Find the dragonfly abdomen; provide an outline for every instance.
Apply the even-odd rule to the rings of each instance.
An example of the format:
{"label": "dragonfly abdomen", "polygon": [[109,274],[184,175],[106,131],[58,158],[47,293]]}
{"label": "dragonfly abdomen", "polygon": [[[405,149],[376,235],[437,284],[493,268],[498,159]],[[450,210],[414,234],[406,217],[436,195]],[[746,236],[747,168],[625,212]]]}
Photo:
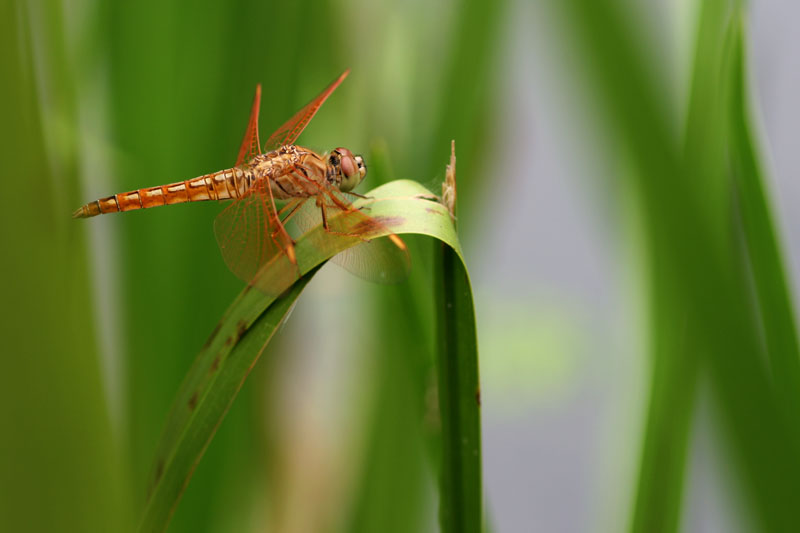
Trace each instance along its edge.
{"label": "dragonfly abdomen", "polygon": [[128,211],[181,203],[214,200],[222,200],[240,197],[250,185],[251,179],[247,172],[239,168],[225,170],[191,179],[160,186],[145,188],[118,194],[96,200],[81,207],[73,213],[73,218],[88,218],[102,214]]}

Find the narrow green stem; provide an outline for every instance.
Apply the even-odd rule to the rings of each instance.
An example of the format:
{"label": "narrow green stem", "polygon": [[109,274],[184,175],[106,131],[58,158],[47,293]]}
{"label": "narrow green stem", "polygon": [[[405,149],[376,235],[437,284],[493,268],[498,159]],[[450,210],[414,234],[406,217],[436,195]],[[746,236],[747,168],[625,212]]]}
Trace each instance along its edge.
{"label": "narrow green stem", "polygon": [[757,302],[768,356],[778,390],[794,407],[794,411],[800,411],[800,352],[795,324],[795,316],[778,237],[771,214],[769,199],[765,190],[763,170],[751,130],[747,86],[747,75],[745,59],[743,20],[735,21],[735,37],[733,41],[729,107],[730,125],[728,129],[732,175],[739,193],[737,199],[749,263],[751,267]]}
{"label": "narrow green stem", "polygon": [[476,334],[472,297],[468,277],[460,258],[453,249],[446,245],[437,242],[435,285],[438,319],[438,348],[437,353],[439,403],[442,431],[442,454],[440,522],[443,532],[480,532],[482,527],[482,485],[480,423],[480,397]]}

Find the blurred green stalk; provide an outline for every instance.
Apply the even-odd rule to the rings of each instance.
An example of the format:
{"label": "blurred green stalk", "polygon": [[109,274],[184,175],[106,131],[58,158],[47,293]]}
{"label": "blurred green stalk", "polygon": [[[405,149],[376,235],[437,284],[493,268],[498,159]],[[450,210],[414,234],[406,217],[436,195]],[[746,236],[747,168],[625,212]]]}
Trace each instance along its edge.
{"label": "blurred green stalk", "polygon": [[3,274],[3,313],[0,317],[3,368],[0,372],[0,419],[3,425],[0,440],[0,531],[125,532],[130,521],[122,499],[125,485],[111,432],[95,342],[84,229],[70,218],[70,209],[78,204],[78,140],[73,80],[63,29],[61,2],[23,2],[13,1],[0,3],[0,115],[3,119],[0,147],[6,193],[0,215],[0,270]]}
{"label": "blurred green stalk", "polygon": [[[752,227],[770,228],[768,207],[756,195],[740,201],[762,207],[744,206],[740,214],[733,210],[733,191],[728,154],[747,160],[746,153],[725,145],[731,124],[725,99],[731,79],[741,79],[741,73],[726,77],[726,42],[741,5],[722,0],[699,3],[700,15],[684,148],[671,133],[663,82],[652,77],[641,52],[648,44],[637,42],[618,1],[571,0],[561,3],[570,32],[578,44],[594,93],[603,109],[606,123],[635,165],[630,184],[642,214],[651,284],[653,367],[650,405],[632,528],[636,531],[674,531],[679,525],[682,482],[697,370],[708,372],[723,427],[752,509],[766,531],[790,530],[796,522],[794,511],[796,494],[800,493],[800,440],[794,398],[798,391],[795,378],[796,350],[788,292],[775,295],[775,283],[758,278],[771,270],[781,272],[779,247],[773,237],[772,252],[764,252],[762,242],[742,242],[734,221],[740,215],[752,241],[761,240]],[[775,373],[788,366],[788,375],[775,378],[764,366],[764,348],[760,320],[771,320],[778,312],[780,327],[769,326],[769,349],[787,348],[779,357],[771,357]],[[753,308],[751,282],[764,294],[758,296],[760,308]],[[750,247],[752,276],[741,252],[742,245]],[[750,144],[749,137],[740,132],[731,137]],[[752,164],[749,178],[761,182]],[[747,187],[740,187],[740,194],[753,194]],[[740,33],[735,46],[741,49]]]}
{"label": "blurred green stalk", "polygon": [[772,369],[772,374],[779,392],[795,413],[800,413],[800,354],[791,292],[784,267],[784,261],[765,184],[766,179],[752,130],[746,59],[746,31],[744,15],[741,11],[731,17],[730,26],[728,78],[723,80],[728,91],[728,114],[727,141],[731,172],[736,189],[739,213],[754,284],[766,349]]}

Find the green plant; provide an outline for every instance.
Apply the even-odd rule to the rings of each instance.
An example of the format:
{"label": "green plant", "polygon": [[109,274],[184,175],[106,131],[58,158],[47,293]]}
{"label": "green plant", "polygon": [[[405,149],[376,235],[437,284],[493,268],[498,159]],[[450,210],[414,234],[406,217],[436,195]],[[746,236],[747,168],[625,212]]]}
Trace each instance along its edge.
{"label": "green plant", "polygon": [[634,30],[618,2],[573,0],[563,3],[566,24],[573,32],[607,126],[632,162],[633,170],[626,183],[635,198],[646,237],[645,255],[649,270],[653,364],[648,416],[631,529],[635,531],[673,531],[679,528],[687,446],[699,382],[708,377],[729,449],[756,517],[765,531],[791,530],[800,471],[797,399],[799,393],[797,337],[791,303],[752,134],[746,94],[744,3],[722,0],[697,3],[698,25],[689,86],[685,130],[674,136],[663,83],[647,65]]}
{"label": "green plant", "polygon": [[[330,234],[320,225],[299,237],[296,247],[298,265],[303,276],[282,297],[269,297],[249,287],[235,300],[196,359],[175,400],[159,445],[149,487],[149,493],[140,532],[164,531],[195,468],[247,377],[275,332],[281,325],[305,286],[328,258],[360,241]],[[442,241],[442,266],[433,283],[440,293],[437,306],[441,325],[439,349],[439,388],[443,436],[442,515],[443,531],[480,531],[482,503],[479,419],[477,348],[471,292],[450,212],[417,183],[409,181],[394,181],[370,192],[367,200],[358,201],[356,207],[369,209],[370,215],[391,222],[387,228],[399,234],[413,233],[431,236]],[[283,268],[283,262],[272,262],[258,275],[272,277],[271,270]]]}

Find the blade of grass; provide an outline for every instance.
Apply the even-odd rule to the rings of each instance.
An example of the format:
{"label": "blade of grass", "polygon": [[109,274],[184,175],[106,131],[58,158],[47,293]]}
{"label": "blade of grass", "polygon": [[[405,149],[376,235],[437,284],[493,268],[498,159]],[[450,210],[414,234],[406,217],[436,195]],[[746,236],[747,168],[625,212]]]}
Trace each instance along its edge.
{"label": "blade of grass", "polygon": [[[562,3],[592,79],[592,89],[603,106],[609,124],[631,156],[635,170],[632,190],[637,194],[649,246],[650,264],[661,264],[663,290],[673,292],[677,308],[685,311],[693,332],[693,351],[709,371],[719,410],[753,507],[766,530],[783,530],[794,521],[795,495],[800,492],[800,439],[791,415],[775,394],[772,381],[764,367],[759,328],[754,318],[746,275],[726,206],[731,194],[711,195],[717,189],[703,170],[724,167],[723,161],[682,161],[669,127],[665,108],[653,80],[645,74],[644,61],[635,51],[641,48],[632,37],[617,2],[572,0]],[[681,387],[670,387],[674,394],[682,394]],[[719,157],[712,149],[707,157]],[[653,514],[651,523],[660,523]]]}
{"label": "blade of grass", "polygon": [[[299,267],[304,275],[284,297],[274,301],[255,290],[245,290],[231,306],[204,349],[200,353],[178,392],[159,445],[150,484],[150,493],[140,528],[142,532],[163,531],[194,470],[250,370],[304,286],[322,263],[338,252],[361,241],[356,239],[334,236],[317,226],[297,240],[296,253]],[[386,222],[387,228],[396,233],[413,233],[431,236],[444,242],[460,255],[458,240],[448,212],[441,204],[431,200],[431,194],[416,182],[402,180],[389,183],[368,193],[370,197],[355,204],[368,209],[371,216]]]}
{"label": "blade of grass", "polygon": [[0,270],[4,276],[0,329],[2,370],[0,381],[0,531],[126,532],[129,521],[125,484],[111,426],[95,340],[90,285],[87,272],[85,233],[70,222],[69,205],[77,202],[79,168],[77,111],[75,101],[75,74],[63,25],[65,6],[58,1],[25,2],[13,1],[0,3],[0,114],[4,125],[0,133],[0,158],[3,162],[3,178],[10,189],[0,210]]}
{"label": "blade of grass", "polygon": [[743,15],[739,14],[734,19],[735,36],[733,40],[732,62],[728,84],[730,88],[728,140],[732,174],[738,191],[737,200],[756,292],[767,351],[774,378],[783,396],[794,405],[794,410],[800,412],[800,353],[795,325],[795,315],[791,299],[791,292],[787,280],[779,241],[772,217],[772,211],[764,184],[765,179],[757,148],[753,138],[750,118],[745,42],[746,34]]}
{"label": "blade of grass", "polygon": [[[194,382],[199,371],[212,378],[212,382],[192,391],[186,404],[175,404],[173,411],[197,413],[188,419],[179,440],[175,441],[172,453],[160,456],[153,476],[153,491],[150,495],[139,531],[145,532],[164,531],[189,480],[218,427],[257,360],[271,338],[288,315],[297,298],[313,276],[313,271],[292,286],[290,290],[271,304],[252,324],[245,326],[245,322],[223,321],[219,331],[211,339],[212,344],[223,343],[224,347],[218,351],[207,350],[201,353],[192,369],[187,383]],[[233,305],[231,316],[247,315],[247,311],[264,299],[254,290],[245,290]],[[213,357],[209,365],[203,365],[212,353]],[[190,386],[182,386],[182,392],[190,392]],[[230,332],[232,325],[237,331]]]}
{"label": "blade of grass", "polygon": [[440,521],[443,532],[481,532],[483,524],[482,476],[480,426],[480,396],[475,319],[471,288],[467,272],[461,259],[453,249],[443,244],[435,243],[439,248],[434,277],[438,318],[438,342],[437,359],[439,404],[442,429],[442,473],[440,501]]}
{"label": "blade of grass", "polygon": [[[434,243],[434,292],[436,296],[438,393],[441,424],[442,455],[441,460],[440,521],[443,532],[480,532],[484,528],[483,513],[480,417],[480,391],[475,316],[470,281],[464,264],[454,250],[441,243]],[[455,141],[451,141],[451,155],[442,189],[442,200],[452,216],[455,224],[457,207]]]}
{"label": "blade of grass", "polygon": [[669,214],[663,213],[664,202],[659,200],[661,193],[668,197],[678,194],[670,188],[673,177],[682,175],[678,142],[671,134],[665,102],[655,87],[666,86],[650,78],[641,51],[644,47],[637,42],[617,2],[591,2],[574,1],[565,3],[567,25],[574,32],[582,59],[589,68],[590,86],[597,96],[612,129],[619,136],[621,143],[630,153],[637,173],[648,178],[629,184],[640,202],[639,212],[647,234],[645,253],[649,281],[650,337],[649,341],[652,360],[650,392],[631,527],[632,531],[672,531],[678,526],[688,435],[695,392],[697,356],[696,346],[687,342],[689,324],[682,299],[674,290],[679,283],[676,265],[663,259],[675,255],[669,248],[673,239],[664,234],[669,231]]}
{"label": "blade of grass", "polygon": [[[688,446],[699,371],[696,337],[696,321],[680,300],[675,298],[669,285],[659,281],[671,273],[662,271],[662,265],[654,261],[651,267],[651,302],[653,366],[648,410],[631,531],[676,531],[679,525]],[[717,199],[709,208],[723,212],[728,209],[728,185],[722,165],[724,140],[720,89],[722,81],[725,25],[724,2],[711,1],[702,4],[699,14],[683,147],[683,166],[696,168],[705,179],[695,184],[704,196]],[[717,223],[726,223],[728,216],[716,216]]]}

